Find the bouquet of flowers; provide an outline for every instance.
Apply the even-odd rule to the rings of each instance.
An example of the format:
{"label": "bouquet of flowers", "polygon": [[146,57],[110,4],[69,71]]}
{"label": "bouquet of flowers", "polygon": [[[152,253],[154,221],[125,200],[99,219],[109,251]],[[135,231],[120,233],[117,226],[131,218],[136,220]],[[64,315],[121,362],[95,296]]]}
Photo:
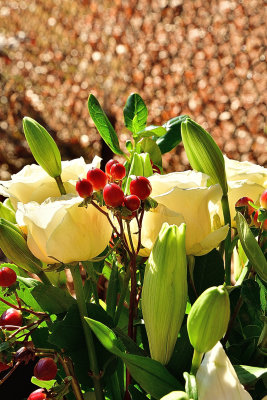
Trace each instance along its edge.
{"label": "bouquet of flowers", "polygon": [[[148,113],[145,103],[138,94],[130,94],[123,111],[125,126],[133,134],[122,150],[116,133],[96,98],[90,94],[88,102],[89,112],[101,136],[116,156],[100,169],[101,158],[95,157],[89,166],[83,158],[62,162],[58,147],[51,136],[39,123],[28,117],[23,120],[24,134],[37,164],[26,166],[8,181],[0,181],[0,194],[7,198],[0,206],[0,247],[9,262],[1,264],[0,273],[0,368],[3,384],[19,365],[35,360],[32,382],[39,388],[29,395],[28,400],[56,399],[137,400],[153,399],[176,400],[209,400],[262,399],[267,392],[266,367],[267,343],[267,169],[250,163],[231,160],[224,156],[210,135],[187,115],[178,116],[159,126],[146,126]],[[176,147],[179,143],[183,144],[192,170],[163,174],[162,155]]]}

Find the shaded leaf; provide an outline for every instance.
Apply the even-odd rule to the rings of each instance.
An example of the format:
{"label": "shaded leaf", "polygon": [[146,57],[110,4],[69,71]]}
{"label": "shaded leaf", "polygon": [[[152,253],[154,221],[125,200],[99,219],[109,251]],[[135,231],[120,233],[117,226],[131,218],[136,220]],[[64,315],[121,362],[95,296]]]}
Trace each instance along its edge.
{"label": "shaded leaf", "polygon": [[181,115],[171,119],[164,124],[162,128],[166,129],[166,134],[157,139],[156,142],[159,147],[162,154],[164,154],[170,151],[175,147],[181,142],[181,123],[189,116],[185,115]]}
{"label": "shaded leaf", "polygon": [[253,383],[259,379],[267,375],[267,368],[262,368],[244,365],[233,365],[241,384],[246,385],[252,384]]}

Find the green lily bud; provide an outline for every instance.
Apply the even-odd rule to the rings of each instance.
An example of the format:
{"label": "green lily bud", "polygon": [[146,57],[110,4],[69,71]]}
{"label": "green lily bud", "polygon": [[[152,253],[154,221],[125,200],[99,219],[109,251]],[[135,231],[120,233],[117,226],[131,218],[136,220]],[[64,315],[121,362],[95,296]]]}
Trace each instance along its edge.
{"label": "green lily bud", "polygon": [[20,267],[30,272],[38,274],[42,268],[42,263],[32,254],[28,248],[26,241],[23,236],[18,227],[8,221],[4,220],[1,217],[0,222],[0,247],[5,255],[16,264]]}
{"label": "green lily bud", "polygon": [[204,130],[201,126],[189,118],[182,122],[181,128],[182,138],[185,150],[189,161],[193,169],[205,173],[210,176],[209,184],[211,185],[219,183],[223,191],[223,194],[226,195],[228,191],[225,168],[225,162],[221,151],[209,133]]}
{"label": "green lily bud", "polygon": [[23,127],[25,136],[32,153],[34,157],[37,162],[51,177],[55,178],[61,175],[62,168],[61,165],[61,156],[58,148],[55,142],[51,136],[46,130],[46,129],[33,119],[29,117],[25,117],[23,120]]}
{"label": "green lily bud", "polygon": [[199,353],[205,353],[213,348],[218,341],[224,336],[228,326],[230,315],[230,304],[228,292],[222,285],[218,287],[211,287],[203,292],[193,305],[190,311],[187,322],[187,327],[190,341],[195,350]]}
{"label": "green lily bud", "polygon": [[173,391],[161,398],[161,400],[189,400],[189,398],[187,394],[185,392],[181,391]]}
{"label": "green lily bud", "polygon": [[15,212],[11,209],[7,207],[1,202],[0,203],[0,218],[2,218],[13,223],[16,223]]}
{"label": "green lily bud", "polygon": [[148,153],[144,153],[138,154],[139,153],[134,153],[133,159],[132,161],[130,170],[128,176],[125,193],[129,193],[129,186],[132,179],[131,176],[143,176],[148,177],[154,174],[153,173],[149,155]]}
{"label": "green lily bud", "polygon": [[148,337],[149,345],[152,358],[166,365],[171,357],[185,313],[187,298],[187,266],[185,246],[185,235],[186,225],[182,224],[179,226],[164,223],[161,229],[148,260],[145,272],[144,281],[142,292],[142,304],[143,316]]}

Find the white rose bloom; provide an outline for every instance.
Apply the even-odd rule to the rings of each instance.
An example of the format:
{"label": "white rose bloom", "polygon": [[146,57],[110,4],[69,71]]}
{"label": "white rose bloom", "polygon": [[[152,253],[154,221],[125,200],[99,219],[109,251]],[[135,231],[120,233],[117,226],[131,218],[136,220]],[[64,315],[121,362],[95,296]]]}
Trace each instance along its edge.
{"label": "white rose bloom", "polygon": [[198,399],[201,400],[252,400],[252,398],[240,382],[234,369],[220,342],[218,342],[210,351],[206,353],[202,362],[197,372],[196,376],[198,391]]}
{"label": "white rose bloom", "polygon": [[46,263],[55,263],[59,261],[65,263],[88,260],[100,254],[107,246],[111,237],[112,229],[106,217],[93,206],[89,204],[88,208],[78,207],[81,202],[81,197],[74,195],[69,194],[56,198],[49,198],[41,204],[35,202],[31,202],[27,204],[18,203],[18,210],[16,216],[19,225],[26,226],[27,232],[27,243],[29,248],[34,255],[42,261]]}
{"label": "white rose bloom", "polygon": [[[179,225],[182,221],[186,223],[186,253],[197,256],[206,254],[219,245],[221,241],[225,239],[228,231],[228,226],[222,226],[217,214],[218,221],[216,228],[213,223],[214,215],[214,205],[221,199],[222,191],[218,184],[210,187],[206,187],[208,176],[199,172],[192,171],[178,172],[163,175],[156,174],[148,178],[152,186],[152,196],[160,205],[154,210],[145,214],[142,226],[142,244],[145,248],[140,250],[140,255],[148,256],[151,250],[161,228],[162,222]],[[135,245],[137,241],[137,228],[135,220],[131,221],[131,231]],[[167,210],[172,212],[174,217],[176,214],[177,222],[166,220]],[[155,223],[153,218],[158,217],[158,211],[162,217]],[[161,211],[163,206],[165,206],[163,214]],[[211,208],[213,210],[211,215]]]}
{"label": "white rose bloom", "polygon": [[231,159],[224,156],[225,162],[226,174],[228,183],[231,181],[248,181],[260,185],[265,189],[267,185],[267,169],[261,166],[252,163],[247,161],[241,162]]}
{"label": "white rose bloom", "polygon": [[[9,197],[14,208],[17,209],[17,202],[27,203],[31,201],[35,201],[41,203],[49,197],[57,197],[60,193],[55,180],[48,175],[39,165],[33,164],[31,165],[27,165],[19,172],[11,176],[11,180],[7,181],[0,181],[0,194],[4,196]],[[69,161],[62,161],[62,172],[61,177],[67,193],[76,193],[75,186],[78,178],[85,178],[87,173],[90,168],[100,166],[101,158],[97,156],[95,156],[91,164],[86,164],[83,157]]]}

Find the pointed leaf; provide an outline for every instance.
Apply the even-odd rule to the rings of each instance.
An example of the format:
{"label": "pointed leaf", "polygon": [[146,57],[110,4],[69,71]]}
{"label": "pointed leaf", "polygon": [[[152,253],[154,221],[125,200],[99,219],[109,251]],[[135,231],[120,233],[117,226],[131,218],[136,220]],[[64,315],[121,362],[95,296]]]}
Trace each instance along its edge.
{"label": "pointed leaf", "polygon": [[236,372],[241,383],[241,384],[245,385],[249,385],[253,383],[267,374],[267,369],[265,368],[256,367],[244,365],[234,365],[234,368]]}
{"label": "pointed leaf", "polygon": [[159,166],[162,166],[162,157],[161,152],[158,145],[155,142],[155,141],[150,138],[143,138],[140,143],[142,151],[149,154],[150,158],[153,162],[155,164]]}
{"label": "pointed leaf", "polygon": [[[156,142],[159,147],[162,154],[169,152],[181,142],[181,123],[189,117],[186,115],[181,115],[171,119],[164,124],[163,127],[166,131],[166,133],[158,139],[157,138]],[[158,136],[160,135],[155,135]]]}
{"label": "pointed leaf", "polygon": [[236,220],[237,229],[241,244],[245,253],[252,265],[255,270],[261,279],[265,282],[267,282],[267,262],[263,253],[255,238],[250,229],[244,217],[241,213],[237,212],[237,214],[235,218]]}
{"label": "pointed leaf", "polygon": [[145,128],[147,119],[148,113],[146,106],[143,100],[139,94],[133,93],[128,98],[125,107],[123,111],[124,115],[125,126],[135,135],[138,136],[137,133]]}
{"label": "pointed leaf", "polygon": [[163,126],[157,126],[151,125],[147,127],[142,131],[138,132],[138,137],[142,138],[146,137],[150,137],[154,135],[154,136],[159,137],[161,137],[167,133],[167,131],[165,127]]}
{"label": "pointed leaf", "polygon": [[102,109],[98,101],[94,95],[90,94],[88,101],[88,107],[90,115],[94,122],[101,136],[106,143],[115,154],[123,155],[124,154],[120,148],[118,138],[116,133],[106,114]]}

